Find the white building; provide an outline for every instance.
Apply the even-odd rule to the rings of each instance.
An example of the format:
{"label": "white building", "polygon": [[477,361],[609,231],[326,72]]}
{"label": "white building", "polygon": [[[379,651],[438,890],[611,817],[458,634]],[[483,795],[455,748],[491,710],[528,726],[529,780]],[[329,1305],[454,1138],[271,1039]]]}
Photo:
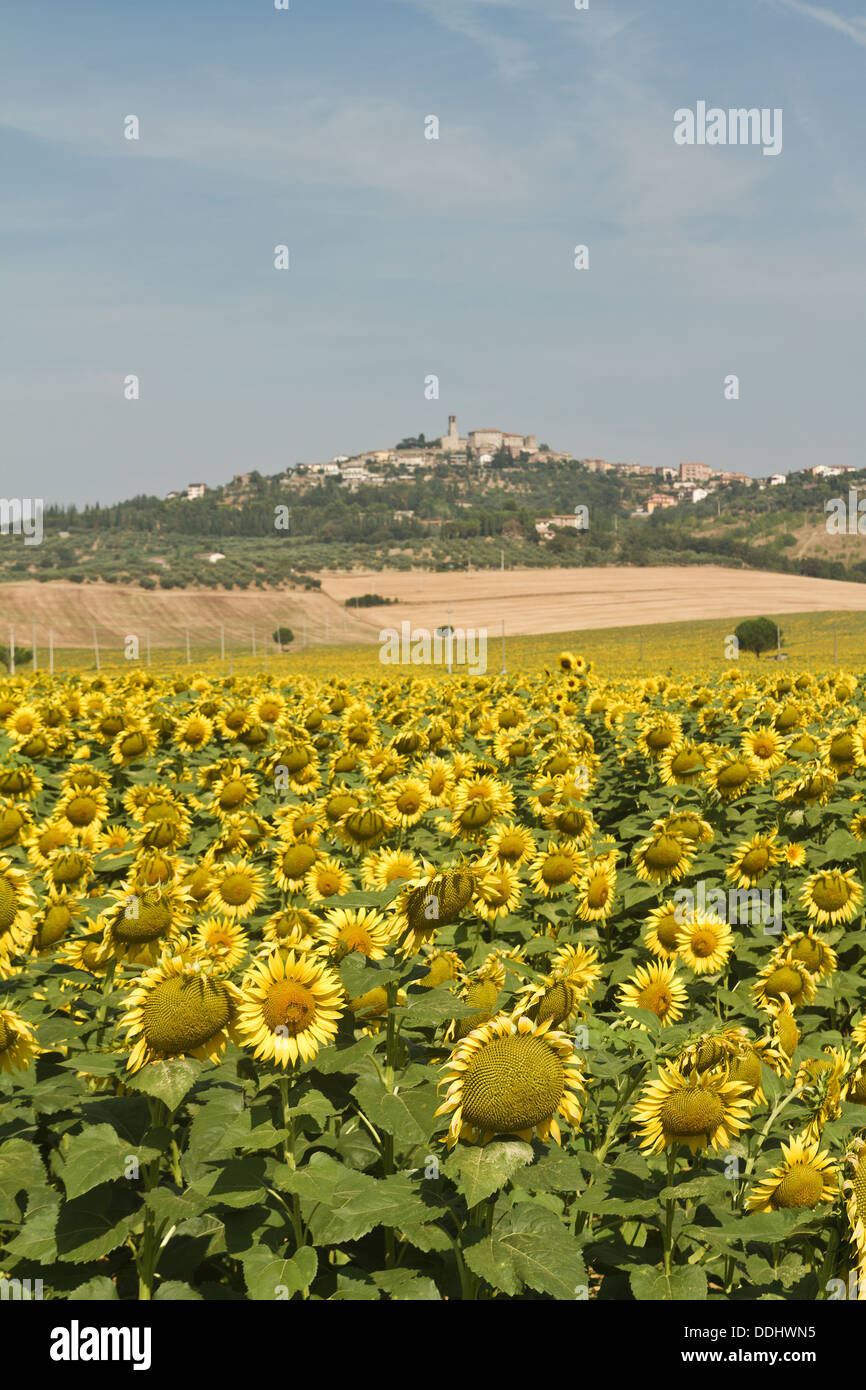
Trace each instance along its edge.
{"label": "white building", "polygon": [[204,497],[207,491],[207,485],[203,483],[192,483],[187,486],[186,496],[187,500],[195,500]]}
{"label": "white building", "polygon": [[768,481],[771,486],[785,485],[787,480],[786,475],[778,474],[774,474],[769,477]]}
{"label": "white building", "polygon": [[694,504],[706,498],[709,494],[707,490],[703,488],[696,488],[692,490],[691,499]]}

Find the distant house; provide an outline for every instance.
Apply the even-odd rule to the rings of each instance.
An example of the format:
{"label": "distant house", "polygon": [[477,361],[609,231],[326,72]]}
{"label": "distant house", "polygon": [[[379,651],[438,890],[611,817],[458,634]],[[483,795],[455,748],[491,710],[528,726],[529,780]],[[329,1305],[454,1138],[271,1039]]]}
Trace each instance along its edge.
{"label": "distant house", "polygon": [[692,490],[691,497],[692,502],[696,503],[706,498],[709,494],[707,490],[703,488],[696,488]]}
{"label": "distant house", "polygon": [[413,519],[415,515],[414,510],[396,510],[393,515],[395,520],[400,521]]}
{"label": "distant house", "polygon": [[774,474],[769,477],[768,481],[771,486],[785,485],[787,481],[786,475],[778,474]]}
{"label": "distant house", "polygon": [[246,485],[251,479],[251,473],[243,473],[234,475],[234,482],[241,485]]}
{"label": "distant house", "polygon": [[668,508],[677,506],[677,498],[670,494],[657,493],[652,495],[646,500],[645,509],[650,513],[656,509]]}
{"label": "distant house", "polygon": [[693,461],[691,462],[682,462],[679,467],[680,480],[684,482],[704,482],[712,476],[713,470],[701,462]]}
{"label": "distant house", "polygon": [[345,463],[349,461],[349,456],[339,455],[334,457],[332,461],[334,464],[340,464]]}
{"label": "distant house", "polygon": [[203,552],[201,553],[196,553],[194,557],[198,559],[204,559],[214,564],[226,558],[224,554],[220,552]]}
{"label": "distant house", "polygon": [[206,484],[202,483],[192,483],[187,486],[186,496],[187,500],[196,500],[204,497],[208,489]]}
{"label": "distant house", "polygon": [[170,491],[166,496],[166,500],[172,500],[177,499],[181,494],[177,491]]}

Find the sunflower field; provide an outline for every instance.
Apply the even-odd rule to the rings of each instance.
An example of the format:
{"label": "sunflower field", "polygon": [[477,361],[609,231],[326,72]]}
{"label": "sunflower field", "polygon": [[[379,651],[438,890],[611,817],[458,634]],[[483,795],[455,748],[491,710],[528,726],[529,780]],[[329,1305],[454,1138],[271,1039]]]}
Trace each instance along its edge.
{"label": "sunflower field", "polygon": [[13,677],[0,686],[0,1281],[39,1281],[48,1300],[805,1300],[866,1297],[866,985],[863,980],[866,835],[866,696],[856,675],[733,671],[706,677],[603,680],[584,659],[564,651],[552,668],[511,676],[276,677],[211,673]]}

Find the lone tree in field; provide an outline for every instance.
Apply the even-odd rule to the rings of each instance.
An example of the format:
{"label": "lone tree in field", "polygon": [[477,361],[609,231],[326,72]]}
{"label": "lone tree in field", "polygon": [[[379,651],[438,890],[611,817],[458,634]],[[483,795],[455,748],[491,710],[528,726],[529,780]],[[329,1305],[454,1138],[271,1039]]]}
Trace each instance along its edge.
{"label": "lone tree in field", "polygon": [[765,617],[746,619],[736,628],[734,634],[738,641],[740,650],[754,653],[758,660],[762,652],[774,649],[781,645],[782,631],[775,622]]}
{"label": "lone tree in field", "polygon": [[294,639],[294,634],[292,629],[288,627],[282,626],[273,632],[272,637],[273,641],[278,644],[281,650],[285,646],[289,645]]}
{"label": "lone tree in field", "polygon": [[[14,649],[14,657],[16,669],[28,664],[32,660],[33,654],[32,649],[20,646],[16,643]],[[0,644],[0,663],[9,671],[11,668],[10,648],[6,645]]]}

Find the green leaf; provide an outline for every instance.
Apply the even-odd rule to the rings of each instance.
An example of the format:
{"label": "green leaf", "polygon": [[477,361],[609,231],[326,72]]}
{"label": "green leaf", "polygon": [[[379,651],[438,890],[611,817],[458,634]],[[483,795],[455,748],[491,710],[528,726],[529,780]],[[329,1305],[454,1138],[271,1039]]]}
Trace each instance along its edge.
{"label": "green leaf", "polygon": [[388,1297],[392,1301],[441,1301],[441,1295],[433,1279],[405,1269],[397,1269],[372,1273],[372,1277],[375,1283]]}
{"label": "green leaf", "polygon": [[434,1026],[452,1019],[466,1017],[478,1012],[477,1006],[466,1005],[446,987],[438,987],[411,996],[404,1024],[405,1028],[426,1027]]}
{"label": "green leaf", "polygon": [[464,1250],[466,1264],[495,1289],[512,1296],[524,1286],[561,1300],[575,1300],[588,1285],[585,1263],[576,1242],[553,1214],[545,1210],[539,1211],[522,1206],[515,1211],[513,1225],[525,1228],[508,1230],[499,1225],[491,1235]]}
{"label": "green leaf", "polygon": [[181,1281],[170,1280],[159,1284],[154,1295],[154,1301],[202,1301],[202,1295],[188,1284]]}
{"label": "green leaf", "polygon": [[707,1294],[707,1276],[703,1269],[693,1265],[674,1266],[668,1276],[664,1271],[643,1267],[631,1271],[629,1278],[633,1296],[640,1301],[705,1301]]}
{"label": "green leaf", "polygon": [[56,1245],[59,1259],[77,1263],[98,1259],[109,1253],[123,1243],[130,1231],[134,1217],[140,1209],[138,1201],[127,1189],[116,1184],[105,1185],[66,1203],[61,1210],[56,1227]]}
{"label": "green leaf", "polygon": [[257,1155],[248,1155],[242,1158],[231,1160],[220,1167],[210,1170],[190,1184],[191,1191],[211,1199],[213,1203],[234,1208],[243,1208],[251,1206],[264,1199],[265,1193],[265,1160]]}
{"label": "green leaf", "polygon": [[112,1280],[106,1276],[95,1276],[75,1289],[68,1295],[69,1301],[116,1301],[118,1297],[116,1286]]}
{"label": "green leaf", "polygon": [[55,1190],[43,1185],[32,1190],[29,1195],[27,1214],[19,1234],[5,1246],[6,1254],[16,1260],[28,1260],[43,1265],[51,1264],[57,1257],[55,1230],[61,1205],[61,1197]]}
{"label": "green leaf", "polygon": [[201,1071],[201,1063],[194,1059],[184,1057],[162,1062],[151,1062],[126,1080],[125,1084],[131,1088],[145,1093],[162,1101],[173,1114],[195,1084]]}
{"label": "green leaf", "polygon": [[315,1250],[308,1246],[303,1246],[289,1257],[279,1256],[265,1246],[256,1246],[243,1256],[242,1263],[247,1290],[250,1298],[259,1301],[285,1300],[311,1286],[317,1273],[318,1257]]}
{"label": "green leaf", "polygon": [[531,1145],[517,1140],[492,1142],[488,1145],[457,1148],[449,1159],[445,1168],[446,1175],[455,1181],[457,1188],[470,1207],[484,1201],[505,1186],[512,1174],[531,1163],[534,1157]]}
{"label": "green leaf", "polygon": [[45,1184],[45,1171],[38,1149],[34,1144],[22,1139],[12,1138],[0,1145],[0,1222],[19,1223],[21,1212],[16,1200],[17,1194]]}
{"label": "green leaf", "polygon": [[415,1146],[428,1144],[434,1125],[434,1114],[439,1101],[434,1083],[393,1094],[376,1078],[363,1077],[353,1088],[353,1092],[366,1116],[377,1129],[383,1129],[405,1145]]}
{"label": "green leaf", "polygon": [[125,1178],[126,1163],[131,1157],[141,1163],[155,1157],[158,1151],[153,1149],[135,1149],[121,1139],[109,1124],[100,1124],[89,1127],[61,1144],[63,1163],[61,1174],[69,1201],[103,1183]]}

